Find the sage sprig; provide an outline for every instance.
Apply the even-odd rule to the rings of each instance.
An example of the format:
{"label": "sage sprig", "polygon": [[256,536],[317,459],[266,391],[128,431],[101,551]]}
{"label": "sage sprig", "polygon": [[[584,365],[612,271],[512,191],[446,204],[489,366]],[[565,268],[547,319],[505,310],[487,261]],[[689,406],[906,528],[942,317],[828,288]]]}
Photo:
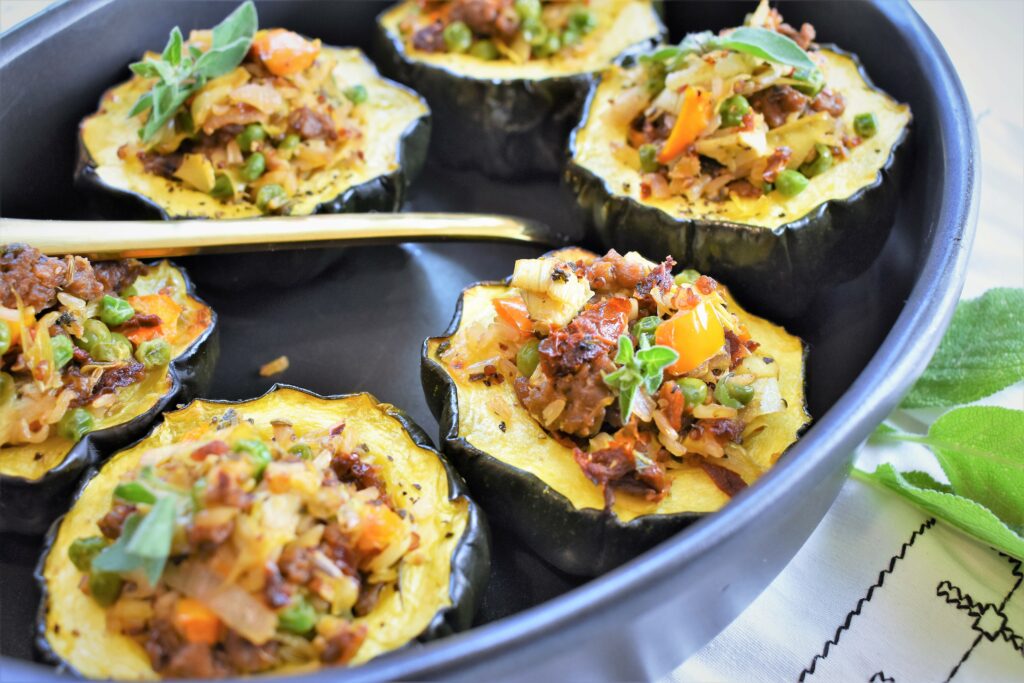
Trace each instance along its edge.
{"label": "sage sprig", "polygon": [[710,31],[687,34],[677,47],[662,48],[646,56],[647,60],[667,62],[669,71],[679,68],[684,58],[692,54],[702,55],[715,50],[730,50],[750,55],[771,62],[793,67],[795,79],[817,85],[823,82],[823,77],[817,65],[798,44],[786,36],[771,30],[758,27],[743,26],[736,29],[721,37]]}
{"label": "sage sprig", "polygon": [[208,80],[230,72],[241,63],[249,49],[258,26],[257,11],[251,0],[247,0],[212,30],[212,43],[210,49],[205,52],[191,45],[185,55],[182,32],[178,26],[172,29],[166,46],[158,59],[149,58],[129,65],[133,73],[145,78],[157,78],[157,83],[137,100],[128,115],[132,117],[150,111],[149,117],[138,133],[144,142],[150,142],[191,95],[203,87]]}
{"label": "sage sprig", "polygon": [[[899,468],[898,463],[884,463],[871,472],[854,469],[855,477],[894,490],[929,512],[1007,554],[1024,559],[1024,411],[992,406],[958,407],[941,415],[923,434],[905,432],[883,423],[872,436],[872,443],[917,443],[930,449],[949,484],[938,482],[927,473]],[[932,362],[903,402],[903,408],[948,407],[981,399],[1024,379],[1024,316],[1020,314],[1024,289],[995,289],[974,300],[961,302]]]}

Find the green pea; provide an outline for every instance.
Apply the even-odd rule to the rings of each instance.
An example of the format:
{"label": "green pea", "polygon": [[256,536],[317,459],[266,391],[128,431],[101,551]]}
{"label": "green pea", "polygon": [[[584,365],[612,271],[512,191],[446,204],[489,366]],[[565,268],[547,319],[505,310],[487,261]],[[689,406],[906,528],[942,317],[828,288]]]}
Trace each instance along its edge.
{"label": "green pea", "polygon": [[561,39],[557,33],[552,31],[548,33],[547,37],[543,43],[539,46],[534,48],[534,53],[539,57],[549,57],[555,55],[562,47]]}
{"label": "green pea", "polygon": [[94,600],[99,604],[104,607],[112,605],[119,597],[123,584],[123,580],[118,574],[105,572],[92,572],[89,577],[89,586],[90,592]]}
{"label": "green pea", "polygon": [[810,97],[814,97],[824,88],[825,84],[824,74],[817,67],[811,70],[805,69],[798,69],[793,73],[793,78],[800,82],[793,85],[794,89]]}
{"label": "green pea", "polygon": [[668,72],[666,64],[660,61],[653,61],[646,66],[645,71],[647,75],[646,90],[650,95],[655,96],[661,92],[665,86],[666,77]]}
{"label": "green pea", "polygon": [[283,151],[290,152],[295,150],[302,140],[299,135],[292,133],[288,135],[287,134],[278,147],[278,151]]}
{"label": "green pea", "polygon": [[490,40],[480,40],[475,42],[470,50],[470,54],[475,57],[482,60],[489,61],[497,59],[500,55],[494,43]]}
{"label": "green pea", "polygon": [[536,369],[540,362],[539,349],[539,341],[535,338],[531,338],[517,351],[516,362],[517,368],[522,376],[526,377],[530,377]]}
{"label": "green pea", "polygon": [[151,368],[163,366],[169,364],[171,357],[171,348],[168,341],[158,338],[143,341],[135,351],[135,358],[147,368]]}
{"label": "green pea", "polygon": [[870,138],[877,134],[877,128],[878,124],[877,119],[873,113],[863,113],[855,116],[854,121],[854,129],[857,135],[862,138]]}
{"label": "green pea", "polygon": [[449,52],[460,53],[465,53],[470,49],[473,38],[473,34],[468,25],[461,21],[456,21],[447,25],[443,31],[443,39]]}
{"label": "green pea", "polygon": [[312,631],[320,617],[314,607],[301,597],[297,597],[284,609],[278,613],[278,628],[284,631],[298,635],[304,635]]}
{"label": "green pea", "polygon": [[674,281],[675,283],[680,285],[687,284],[693,284],[700,278],[700,273],[693,269],[686,269],[675,276]]}
{"label": "green pea", "polygon": [[813,161],[803,164],[800,168],[800,172],[807,177],[812,178],[828,170],[833,164],[833,157],[831,149],[826,145],[818,143],[815,146],[816,156]]}
{"label": "green pea", "polygon": [[807,177],[797,171],[787,169],[780,172],[776,177],[775,186],[778,191],[783,195],[787,197],[792,197],[797,195],[806,189],[809,183]]}
{"label": "green pea", "polygon": [[254,143],[263,141],[267,135],[265,130],[259,123],[253,123],[246,126],[246,128],[236,137],[236,141],[243,152],[249,153],[253,151]]}
{"label": "green pea", "polygon": [[109,295],[105,295],[100,302],[99,311],[99,317],[107,326],[115,326],[120,325],[126,322],[134,316],[135,312],[130,303],[123,299]]}
{"label": "green pea", "polygon": [[248,181],[254,181],[263,175],[266,169],[266,162],[262,153],[257,152],[250,155],[246,160],[241,172],[242,177]]}
{"label": "green pea", "polygon": [[634,336],[638,336],[641,334],[645,334],[654,333],[662,321],[659,316],[647,316],[640,319],[633,325],[633,332]]}
{"label": "green pea", "polygon": [[562,32],[561,40],[563,46],[570,46],[578,44],[582,40],[582,36],[576,29],[569,28]]}
{"label": "green pea", "polygon": [[72,542],[68,549],[68,555],[70,560],[77,569],[83,572],[89,572],[93,558],[109,545],[104,537],[100,536],[92,536],[79,538]]}
{"label": "green pea", "polygon": [[703,404],[708,396],[708,388],[706,383],[699,379],[687,377],[677,381],[676,385],[683,394],[688,405],[692,407]]}
{"label": "green pea", "polygon": [[658,151],[657,146],[652,144],[643,144],[638,150],[640,161],[641,170],[645,173],[650,173],[655,172],[659,169],[660,165],[657,159]]}
{"label": "green pea", "polygon": [[69,362],[73,356],[74,347],[70,338],[65,335],[59,335],[51,338],[50,342],[54,365],[58,370]]}
{"label": "green pea", "polygon": [[272,183],[262,186],[257,193],[256,201],[258,208],[264,213],[269,213],[279,209],[287,202],[288,196],[282,185]]}
{"label": "green pea", "polygon": [[733,383],[728,376],[719,380],[714,393],[715,398],[721,405],[736,409],[740,409],[751,401],[754,395],[754,391],[753,387]]}
{"label": "green pea", "polygon": [[525,41],[533,47],[539,47],[543,45],[547,39],[548,35],[548,28],[537,18],[529,18],[523,20],[521,28],[522,35]]}
{"label": "green pea", "polygon": [[774,191],[775,187],[775,183],[764,183],[762,186],[762,192],[766,195]]}
{"label": "green pea", "polygon": [[250,461],[254,466],[254,478],[259,479],[272,459],[271,453],[266,445],[261,441],[254,439],[243,439],[234,443],[232,447],[234,451],[241,452],[249,456]]}
{"label": "green pea", "polygon": [[57,424],[57,433],[64,438],[74,442],[80,441],[82,437],[93,429],[94,425],[94,421],[93,417],[89,412],[82,408],[76,408],[67,412]]}
{"label": "green pea", "polygon": [[723,101],[720,107],[719,111],[722,127],[734,127],[742,124],[744,116],[750,112],[751,108],[747,99],[742,95],[737,94],[730,97]]}
{"label": "green pea", "polygon": [[0,320],[0,355],[2,355],[8,351],[11,345],[11,340],[12,336],[9,324],[5,321]]}
{"label": "green pea", "polygon": [[101,321],[97,319],[88,319],[83,325],[83,329],[82,336],[75,342],[91,354],[94,348],[101,343],[109,342],[111,335],[109,328]]}
{"label": "green pea", "polygon": [[593,31],[597,26],[597,19],[593,12],[584,7],[576,7],[571,12],[569,19],[569,27],[583,36]]}
{"label": "green pea", "polygon": [[541,0],[516,0],[514,6],[516,12],[521,20],[531,19],[536,19],[540,17],[542,10],[542,5]]}
{"label": "green pea", "polygon": [[362,84],[358,84],[344,90],[344,95],[355,105],[361,104],[367,101],[368,97],[368,91]]}
{"label": "green pea", "polygon": [[102,362],[110,362],[126,360],[132,356],[132,344],[125,336],[118,333],[111,333],[110,339],[96,344],[89,351],[90,355],[95,359]]}
{"label": "green pea", "polygon": [[211,196],[218,199],[225,199],[234,196],[235,192],[234,183],[228,175],[223,173],[218,173],[215,178],[215,183],[210,192]]}
{"label": "green pea", "polygon": [[302,443],[298,443],[289,448],[288,452],[292,454],[299,455],[302,460],[311,460],[313,457],[312,449],[308,444]]}

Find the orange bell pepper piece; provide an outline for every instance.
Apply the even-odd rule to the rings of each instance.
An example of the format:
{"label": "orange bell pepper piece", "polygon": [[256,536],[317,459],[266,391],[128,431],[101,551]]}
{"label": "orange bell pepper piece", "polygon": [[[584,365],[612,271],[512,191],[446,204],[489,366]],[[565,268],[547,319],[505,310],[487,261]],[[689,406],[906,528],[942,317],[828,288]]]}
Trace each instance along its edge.
{"label": "orange bell pepper piece", "polygon": [[360,521],[360,534],[355,545],[358,552],[365,556],[373,556],[385,549],[398,535],[402,525],[402,519],[386,505],[379,505],[368,505],[363,508]]}
{"label": "orange bell pepper piece", "polygon": [[159,316],[161,322],[159,326],[147,327],[137,327],[124,332],[125,336],[131,340],[136,346],[142,342],[160,336],[172,342],[176,335],[178,320],[183,310],[179,304],[169,296],[164,294],[151,294],[127,297],[127,299],[137,314],[147,314]]}
{"label": "orange bell pepper piece", "polygon": [[698,88],[690,86],[685,86],[681,108],[669,137],[662,147],[657,157],[659,163],[667,163],[684,153],[689,146],[694,143],[699,135],[708,125],[711,119],[712,111],[710,94]]}
{"label": "orange bell pepper piece", "polygon": [[702,302],[692,309],[677,313],[657,327],[655,334],[656,344],[673,348],[679,355],[678,361],[667,369],[668,374],[681,375],[696,368],[721,350],[725,343],[724,327],[706,302]]}
{"label": "orange bell pepper piece", "polygon": [[533,334],[533,324],[529,316],[525,303],[521,297],[517,296],[497,298],[491,300],[498,316],[510,325],[516,328],[522,336],[527,336]]}
{"label": "orange bell pepper piece", "polygon": [[252,50],[256,56],[273,75],[285,76],[301,72],[313,64],[321,49],[320,40],[309,41],[298,34],[288,30],[279,28],[257,32],[253,40]]}
{"label": "orange bell pepper piece", "polygon": [[176,602],[173,620],[176,630],[190,643],[216,644],[219,639],[221,622],[218,616],[203,603],[193,598],[182,597]]}

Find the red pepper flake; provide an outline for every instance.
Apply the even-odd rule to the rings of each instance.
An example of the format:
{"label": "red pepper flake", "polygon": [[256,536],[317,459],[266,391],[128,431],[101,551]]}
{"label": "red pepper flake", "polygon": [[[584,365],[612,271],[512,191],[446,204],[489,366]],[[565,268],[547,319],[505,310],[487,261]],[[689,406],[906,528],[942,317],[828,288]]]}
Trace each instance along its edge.
{"label": "red pepper flake", "polygon": [[652,193],[652,189],[649,183],[645,182],[641,182],[640,187],[640,195],[641,199],[646,199],[650,197]]}
{"label": "red pepper flake", "polygon": [[708,295],[712,293],[717,287],[717,282],[712,278],[706,275],[701,275],[696,282],[696,287],[701,294]]}

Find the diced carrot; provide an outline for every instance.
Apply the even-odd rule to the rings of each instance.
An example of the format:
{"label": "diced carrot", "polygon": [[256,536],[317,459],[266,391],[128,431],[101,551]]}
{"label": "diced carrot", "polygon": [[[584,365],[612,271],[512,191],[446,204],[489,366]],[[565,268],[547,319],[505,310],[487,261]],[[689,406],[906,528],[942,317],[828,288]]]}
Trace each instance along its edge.
{"label": "diced carrot", "polygon": [[658,327],[655,333],[655,340],[658,345],[667,346],[676,350],[679,355],[678,361],[667,369],[670,374],[675,375],[683,374],[696,368],[721,350],[725,343],[724,328],[708,303],[702,303],[692,309],[677,313]]}
{"label": "diced carrot", "polygon": [[150,294],[128,297],[127,301],[131,304],[137,314],[155,315],[160,318],[160,325],[151,327],[138,327],[125,331],[124,334],[136,345],[159,336],[172,341],[176,335],[177,322],[183,310],[176,301],[166,294]]}
{"label": "diced carrot", "polygon": [[176,629],[188,642],[212,645],[218,642],[220,634],[220,618],[203,603],[193,598],[181,597],[176,603],[173,621]]}
{"label": "diced carrot", "polygon": [[366,505],[363,509],[360,522],[360,533],[355,547],[362,555],[373,555],[379,553],[391,543],[399,534],[402,524],[401,518],[386,505]]}
{"label": "diced carrot", "polygon": [[278,76],[285,76],[301,72],[313,64],[321,49],[320,40],[309,41],[298,34],[288,30],[279,28],[257,32],[252,42],[252,51],[271,73]]}
{"label": "diced carrot", "polygon": [[701,89],[687,85],[683,93],[683,101],[678,116],[670,134],[659,153],[657,159],[660,163],[667,163],[684,153],[689,146],[695,141],[700,133],[708,126],[712,113],[710,95]]}
{"label": "diced carrot", "polygon": [[492,302],[492,303],[499,317],[510,325],[516,328],[523,336],[527,336],[533,333],[533,324],[529,316],[525,303],[521,297],[517,296],[496,298]]}

